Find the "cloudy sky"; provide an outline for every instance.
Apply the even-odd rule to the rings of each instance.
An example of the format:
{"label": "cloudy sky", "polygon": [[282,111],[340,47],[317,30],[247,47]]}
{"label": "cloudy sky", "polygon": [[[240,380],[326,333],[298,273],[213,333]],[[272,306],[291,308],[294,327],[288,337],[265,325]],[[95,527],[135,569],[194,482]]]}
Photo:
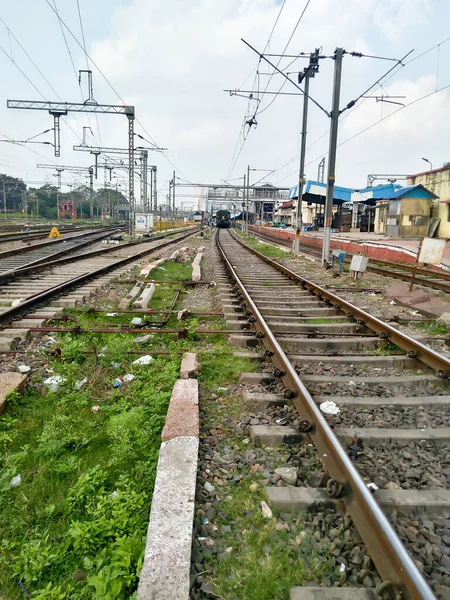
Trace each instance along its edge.
{"label": "cloudy sky", "polygon": [[[296,93],[296,88],[277,74],[241,41],[242,37],[260,51],[293,55],[321,48],[324,55],[332,55],[336,46],[366,54],[400,59],[413,49],[406,62],[370,94],[404,96],[405,108],[365,98],[341,116],[336,184],[358,188],[364,186],[368,173],[415,173],[427,168],[421,157],[429,158],[435,168],[450,160],[450,86],[450,79],[449,0],[284,0],[176,0],[79,0],[87,52],[93,60],[94,96],[99,103],[132,104],[136,106],[136,132],[168,149],[166,155],[150,152],[151,162],[157,165],[161,199],[167,192],[167,183],[174,167],[181,181],[213,183],[242,176],[248,164],[255,169],[275,169],[266,180],[284,186],[295,185],[298,173],[302,96],[262,94],[263,90]],[[87,68],[82,42],[77,0],[1,0],[0,63],[2,82],[0,89],[0,137],[24,140],[53,126],[49,113],[6,109],[6,99],[82,101],[88,97],[85,81],[80,89],[75,71]],[[0,170],[32,182],[55,180],[49,172],[36,168],[37,163],[89,166],[91,155],[72,151],[73,144],[81,143],[82,126],[91,126],[90,145],[123,146],[127,144],[127,119],[121,116],[69,115],[61,126],[62,146],[61,158],[55,159],[51,145],[16,146],[0,142]],[[388,61],[344,56],[341,107],[357,97],[396,63]],[[315,180],[319,161],[327,155],[329,118],[311,104],[307,143],[306,176]],[[329,111],[331,104],[333,61],[329,59],[320,62],[320,72],[311,83],[310,95]],[[295,77],[308,61],[284,58],[278,65]],[[261,102],[232,96],[222,90],[238,88],[252,92]],[[241,127],[256,112],[257,127]],[[54,7],[69,28],[62,31]],[[253,171],[253,182],[266,173]],[[36,139],[51,140],[51,132]]]}

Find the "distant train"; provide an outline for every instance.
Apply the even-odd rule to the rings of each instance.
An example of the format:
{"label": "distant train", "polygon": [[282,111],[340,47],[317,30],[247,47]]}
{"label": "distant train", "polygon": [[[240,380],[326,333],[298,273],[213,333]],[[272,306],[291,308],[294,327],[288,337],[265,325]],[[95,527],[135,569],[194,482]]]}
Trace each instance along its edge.
{"label": "distant train", "polygon": [[230,226],[231,215],[230,211],[226,210],[219,210],[216,214],[216,226],[219,228],[229,228]]}

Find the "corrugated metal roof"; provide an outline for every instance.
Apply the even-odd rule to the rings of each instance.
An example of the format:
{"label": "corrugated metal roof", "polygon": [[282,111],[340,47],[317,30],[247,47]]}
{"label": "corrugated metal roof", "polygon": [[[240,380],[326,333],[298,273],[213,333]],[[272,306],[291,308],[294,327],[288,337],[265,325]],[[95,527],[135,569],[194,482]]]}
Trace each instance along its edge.
{"label": "corrugated metal roof", "polygon": [[359,190],[359,193],[363,195],[367,198],[373,198],[378,199],[387,197],[387,194],[393,193],[397,190],[403,188],[398,184],[394,184],[390,183],[388,184],[379,184],[381,185],[367,187]]}
{"label": "corrugated metal roof", "polygon": [[[311,180],[307,180],[304,189],[303,193],[308,193],[321,196],[326,196],[326,185],[327,184]],[[351,201],[352,193],[355,191],[352,189],[339,186],[334,186],[334,192],[333,197],[334,199],[346,201],[346,202]],[[289,190],[288,199],[298,198],[298,185]]]}
{"label": "corrugated metal roof", "polygon": [[417,185],[407,186],[395,191],[392,193],[383,197],[386,199],[395,199],[400,197],[415,189],[420,189],[428,193],[430,197],[438,198],[435,194],[426,188],[421,184],[415,184]]}

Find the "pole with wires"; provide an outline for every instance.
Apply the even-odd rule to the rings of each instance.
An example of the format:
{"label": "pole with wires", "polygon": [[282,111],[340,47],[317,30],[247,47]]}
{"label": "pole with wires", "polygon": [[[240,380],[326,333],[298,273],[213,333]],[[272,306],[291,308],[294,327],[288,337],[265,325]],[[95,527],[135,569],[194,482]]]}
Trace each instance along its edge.
{"label": "pole with wires", "polygon": [[245,219],[246,227],[246,233],[248,236],[249,229],[248,224],[249,226],[249,206],[250,184],[250,168],[249,164],[247,169],[246,186],[246,221]]}
{"label": "pole with wires", "polygon": [[324,217],[324,230],[322,254],[322,262],[323,266],[328,266],[329,260],[331,230],[332,218],[332,210],[334,193],[336,156],[338,129],[340,92],[342,68],[343,48],[336,48],[335,53],[335,62],[332,107],[330,134],[327,184]]}

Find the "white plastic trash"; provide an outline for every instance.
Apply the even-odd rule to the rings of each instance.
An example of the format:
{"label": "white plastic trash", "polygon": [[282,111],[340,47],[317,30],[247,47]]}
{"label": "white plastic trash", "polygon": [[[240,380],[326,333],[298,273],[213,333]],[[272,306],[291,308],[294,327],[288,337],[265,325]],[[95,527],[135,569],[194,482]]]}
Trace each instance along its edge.
{"label": "white plastic trash", "polygon": [[109,312],[111,313],[106,313],[106,316],[109,317],[114,317],[118,316],[118,313],[114,312]]}
{"label": "white plastic trash", "polygon": [[325,414],[330,415],[337,415],[340,411],[339,407],[333,402],[331,401],[326,401],[321,403],[319,407],[321,411]]}
{"label": "white plastic trash", "polygon": [[123,377],[123,381],[126,382],[130,382],[134,380],[136,378],[135,375],[131,374],[127,374]]}
{"label": "white plastic trash", "polygon": [[88,379],[86,378],[83,379],[75,382],[74,387],[77,391],[81,390],[81,389],[88,381]]}
{"label": "white plastic trash", "polygon": [[134,325],[138,325],[142,323],[142,318],[136,317],[135,317],[131,320],[131,324]]}
{"label": "white plastic trash", "polygon": [[44,381],[44,385],[48,388],[49,391],[51,391],[55,392],[59,390],[60,385],[63,384],[66,380],[64,377],[57,375],[48,378]]}
{"label": "white plastic trash", "polygon": [[20,486],[22,482],[21,474],[19,474],[13,478],[12,479],[9,484],[11,488],[16,488]]}
{"label": "white plastic trash", "polygon": [[113,361],[112,360],[111,365],[114,369],[118,369],[121,368],[121,363],[120,363]]}
{"label": "white plastic trash", "polygon": [[31,369],[32,368],[26,365],[19,365],[17,368],[18,372],[24,374],[24,373],[28,373]]}
{"label": "white plastic trash", "polygon": [[154,359],[149,355],[145,355],[135,360],[132,364],[137,365],[148,365]]}

